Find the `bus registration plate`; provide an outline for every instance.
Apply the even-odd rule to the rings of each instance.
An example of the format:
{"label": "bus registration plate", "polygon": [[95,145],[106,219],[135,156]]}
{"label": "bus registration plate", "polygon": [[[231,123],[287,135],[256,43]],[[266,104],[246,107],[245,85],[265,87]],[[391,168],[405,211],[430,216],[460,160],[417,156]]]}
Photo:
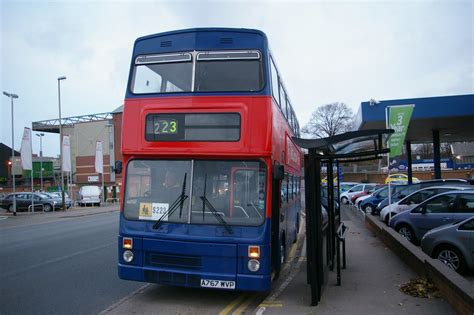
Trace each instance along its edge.
{"label": "bus registration plate", "polygon": [[235,281],[212,280],[208,279],[201,279],[201,287],[213,288],[228,289],[235,289]]}

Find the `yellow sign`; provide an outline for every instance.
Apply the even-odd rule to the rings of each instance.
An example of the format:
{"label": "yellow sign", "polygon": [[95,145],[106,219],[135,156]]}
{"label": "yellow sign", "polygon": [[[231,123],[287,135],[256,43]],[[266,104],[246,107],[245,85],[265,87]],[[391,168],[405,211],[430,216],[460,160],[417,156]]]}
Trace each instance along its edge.
{"label": "yellow sign", "polygon": [[152,203],[146,203],[142,202],[140,203],[139,212],[139,219],[151,219],[152,215]]}

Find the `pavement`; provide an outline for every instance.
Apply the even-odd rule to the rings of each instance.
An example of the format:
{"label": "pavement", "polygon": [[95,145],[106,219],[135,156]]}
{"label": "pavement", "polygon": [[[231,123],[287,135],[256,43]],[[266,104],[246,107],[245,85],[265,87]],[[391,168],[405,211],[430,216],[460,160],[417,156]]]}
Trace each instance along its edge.
{"label": "pavement", "polygon": [[254,314],[334,314],[445,314],[457,314],[443,298],[417,298],[407,295],[400,291],[400,286],[419,276],[378,239],[367,230],[361,217],[347,208],[342,213],[343,221],[349,229],[346,239],[346,252],[347,262],[346,269],[341,269],[341,286],[337,286],[336,268],[329,272],[328,281],[322,294],[321,300],[317,306],[311,306],[311,290],[306,281],[306,252],[304,247],[293,269],[284,281],[276,287],[264,301],[255,309]]}

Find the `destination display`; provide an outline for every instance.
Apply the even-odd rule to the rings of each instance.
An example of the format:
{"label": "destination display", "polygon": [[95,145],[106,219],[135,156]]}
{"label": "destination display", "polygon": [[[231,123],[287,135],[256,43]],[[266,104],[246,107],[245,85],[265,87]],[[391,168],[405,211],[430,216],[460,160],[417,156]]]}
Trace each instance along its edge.
{"label": "destination display", "polygon": [[148,141],[239,141],[240,137],[241,121],[239,113],[182,113],[178,114],[150,114],[146,116],[145,133],[145,139]]}

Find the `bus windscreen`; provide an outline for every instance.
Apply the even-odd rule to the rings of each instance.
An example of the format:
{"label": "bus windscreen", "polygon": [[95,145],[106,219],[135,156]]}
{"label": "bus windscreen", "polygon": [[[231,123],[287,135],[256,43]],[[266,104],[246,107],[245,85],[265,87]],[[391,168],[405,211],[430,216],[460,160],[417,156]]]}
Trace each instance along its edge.
{"label": "bus windscreen", "polygon": [[174,223],[255,226],[263,224],[265,216],[266,181],[266,168],[264,162],[251,161],[159,160],[133,160],[128,163],[125,190],[124,216],[130,220],[159,221]]}

